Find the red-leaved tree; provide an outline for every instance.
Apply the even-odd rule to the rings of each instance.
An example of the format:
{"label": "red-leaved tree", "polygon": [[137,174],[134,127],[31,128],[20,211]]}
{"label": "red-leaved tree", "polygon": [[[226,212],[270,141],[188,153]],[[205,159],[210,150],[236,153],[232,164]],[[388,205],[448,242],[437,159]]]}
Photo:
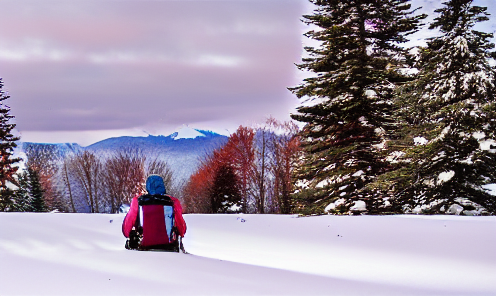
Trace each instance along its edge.
{"label": "red-leaved tree", "polygon": [[[256,129],[240,126],[229,138],[228,142],[222,147],[215,150],[202,160],[197,170],[190,178],[184,190],[184,196],[185,211],[192,213],[207,213],[218,212],[218,200],[231,195],[220,192],[234,192],[239,191],[241,212],[248,213],[291,213],[291,196],[293,189],[291,177],[299,149],[299,142],[296,136],[298,129],[294,123],[288,122],[279,122],[270,117],[265,125]],[[233,176],[224,172],[233,170],[235,177],[228,181],[219,179]],[[225,187],[228,182],[233,186],[230,190],[219,188],[220,184]],[[211,196],[216,194],[221,196]]]}

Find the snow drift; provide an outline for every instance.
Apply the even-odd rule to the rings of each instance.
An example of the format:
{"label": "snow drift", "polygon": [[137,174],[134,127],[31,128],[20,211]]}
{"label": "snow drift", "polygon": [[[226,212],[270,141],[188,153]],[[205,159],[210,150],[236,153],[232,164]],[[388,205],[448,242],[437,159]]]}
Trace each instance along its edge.
{"label": "snow drift", "polygon": [[496,295],[496,217],[420,216],[326,216],[302,218],[279,215],[184,215],[189,229],[184,240],[186,249],[194,255],[160,252],[142,252],[125,250],[121,230],[122,214],[0,213],[0,295],[303,295]]}

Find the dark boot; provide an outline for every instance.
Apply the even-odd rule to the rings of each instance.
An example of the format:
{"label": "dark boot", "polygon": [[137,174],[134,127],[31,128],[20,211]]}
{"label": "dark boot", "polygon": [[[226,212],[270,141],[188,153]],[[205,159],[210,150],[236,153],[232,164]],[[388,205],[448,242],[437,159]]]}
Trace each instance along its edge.
{"label": "dark boot", "polygon": [[126,249],[130,250],[134,250],[138,249],[140,244],[141,238],[139,234],[136,230],[132,229],[130,233],[129,238],[126,242],[125,247]]}

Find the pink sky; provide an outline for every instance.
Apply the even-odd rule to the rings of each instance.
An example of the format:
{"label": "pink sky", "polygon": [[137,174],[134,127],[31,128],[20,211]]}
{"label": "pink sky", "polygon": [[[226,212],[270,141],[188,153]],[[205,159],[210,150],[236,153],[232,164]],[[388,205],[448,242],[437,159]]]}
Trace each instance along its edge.
{"label": "pink sky", "polygon": [[[299,102],[286,88],[300,84],[302,76],[293,64],[301,61],[303,34],[307,28],[300,22],[301,15],[311,10],[307,0],[208,0],[186,1],[106,0],[1,0],[0,5],[0,74],[11,96],[10,105],[23,141],[54,142],[75,142],[86,145],[108,137],[124,135],[169,134],[182,125],[211,130],[226,134],[233,131],[239,126],[263,122],[270,115],[286,121]],[[416,0],[413,4],[426,4],[428,9],[437,2]],[[483,4],[492,2],[479,0]]]}
{"label": "pink sky", "polygon": [[224,133],[235,130],[240,124],[247,125],[262,121],[270,115],[285,121],[298,102],[286,88],[298,83],[298,74],[294,64],[300,61],[302,26],[299,21],[307,2],[299,0],[265,1],[95,1],[88,0],[63,1],[1,1],[0,36],[0,74],[11,97],[9,103],[24,141],[74,141],[87,144],[95,137],[105,137],[123,134],[170,133],[185,123],[193,127],[213,129]]}

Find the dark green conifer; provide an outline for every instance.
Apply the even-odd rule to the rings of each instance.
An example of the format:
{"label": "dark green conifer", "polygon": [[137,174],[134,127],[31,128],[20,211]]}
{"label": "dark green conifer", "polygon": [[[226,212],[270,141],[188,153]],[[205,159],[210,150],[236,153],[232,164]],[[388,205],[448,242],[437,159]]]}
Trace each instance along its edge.
{"label": "dark green conifer", "polygon": [[44,193],[40,181],[38,172],[34,169],[28,168],[28,183],[31,202],[31,207],[33,212],[45,212],[48,210],[45,204]]}
{"label": "dark green conifer", "polygon": [[210,196],[212,211],[214,213],[235,213],[241,211],[241,196],[239,188],[239,181],[231,165],[229,164],[220,164],[216,171],[211,189],[209,194]]}
{"label": "dark green conifer", "polygon": [[493,35],[472,29],[476,24],[488,20],[488,15],[485,7],[473,6],[473,0],[452,0],[443,3],[443,7],[435,11],[438,15],[429,28],[438,29],[442,35],[429,39],[426,46],[420,52],[418,80],[408,86],[405,112],[402,117],[410,124],[410,143],[413,147],[417,139],[417,146],[407,152],[407,157],[411,162],[410,175],[405,175],[396,202],[406,210],[424,213],[453,213],[480,214],[484,212],[481,207],[493,214],[496,210],[496,200],[482,187],[487,183],[496,183],[496,165],[495,150],[490,150],[490,144],[496,140],[496,105],[495,70],[489,63],[494,45],[488,41]]}
{"label": "dark green conifer", "polygon": [[14,116],[10,115],[10,107],[5,104],[5,102],[10,96],[2,90],[3,86],[2,78],[0,78],[0,211],[11,210],[10,207],[13,203],[12,199],[13,191],[6,186],[10,183],[17,184],[14,175],[18,168],[15,164],[20,161],[20,158],[13,158],[13,151],[16,146],[17,147],[16,141],[18,141],[20,137],[15,137],[12,132],[16,125],[10,122]]}
{"label": "dark green conifer", "polygon": [[304,16],[304,22],[318,27],[318,29],[307,32],[306,36],[320,42],[320,47],[305,47],[308,57],[297,67],[301,70],[313,72],[315,76],[305,79],[301,85],[289,89],[298,96],[306,100],[291,117],[305,124],[301,136],[305,156],[296,173],[297,196],[297,209],[304,213],[349,213],[365,202],[369,211],[382,204],[381,196],[372,191],[365,190],[367,184],[375,180],[377,176],[388,170],[389,166],[384,160],[384,145],[395,131],[395,121],[393,109],[394,91],[396,87],[410,79],[401,72],[408,62],[406,50],[400,45],[407,41],[406,36],[418,30],[423,15],[414,17],[408,0],[352,0],[348,1],[334,0],[309,0],[317,7],[313,14]]}

